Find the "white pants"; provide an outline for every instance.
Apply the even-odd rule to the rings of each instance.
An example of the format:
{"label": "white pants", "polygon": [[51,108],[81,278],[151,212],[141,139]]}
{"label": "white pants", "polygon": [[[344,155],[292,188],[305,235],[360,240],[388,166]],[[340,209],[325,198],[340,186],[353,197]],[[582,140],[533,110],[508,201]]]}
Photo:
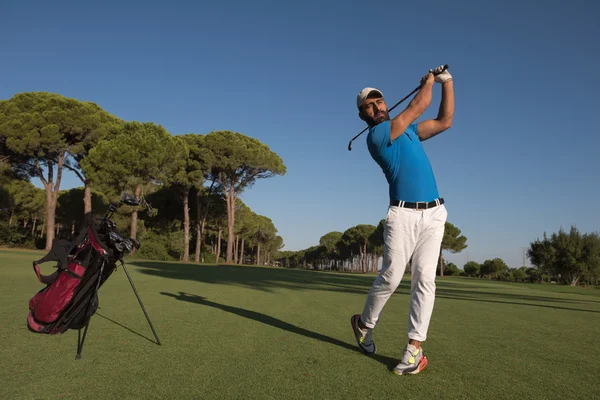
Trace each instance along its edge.
{"label": "white pants", "polygon": [[384,251],[382,268],[369,293],[361,317],[363,323],[370,328],[374,328],[387,301],[399,286],[407,265],[412,255],[411,272],[411,293],[408,324],[408,338],[425,342],[434,305],[436,285],[435,281],[440,249],[447,217],[447,210],[443,204],[426,210],[420,210],[389,206],[384,228]]}

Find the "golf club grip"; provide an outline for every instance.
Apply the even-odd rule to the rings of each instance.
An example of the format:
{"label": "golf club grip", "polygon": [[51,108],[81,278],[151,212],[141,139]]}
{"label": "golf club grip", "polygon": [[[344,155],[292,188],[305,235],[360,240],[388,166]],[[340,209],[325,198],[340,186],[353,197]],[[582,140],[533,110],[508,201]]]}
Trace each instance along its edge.
{"label": "golf club grip", "polygon": [[442,73],[447,70],[449,66],[447,65],[449,64],[445,64],[443,67],[443,68],[440,72],[436,73],[434,73],[434,76],[436,76]]}

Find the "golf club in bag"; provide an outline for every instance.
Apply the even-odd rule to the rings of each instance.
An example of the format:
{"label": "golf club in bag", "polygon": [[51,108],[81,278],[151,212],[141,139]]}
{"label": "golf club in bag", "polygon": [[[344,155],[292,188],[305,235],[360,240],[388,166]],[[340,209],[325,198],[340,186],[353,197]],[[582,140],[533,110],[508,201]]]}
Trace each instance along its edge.
{"label": "golf club in bag", "polygon": [[[391,113],[391,111],[419,90],[421,89],[422,85],[423,84],[421,84],[405,97],[398,102],[392,107],[388,110],[388,113]],[[351,151],[352,147],[352,142],[369,129],[368,125],[366,128],[353,138],[350,141],[348,145],[348,150]],[[433,75],[438,75],[448,69],[448,64],[446,64],[441,71]]]}
{"label": "golf club in bag", "polygon": [[[60,334],[70,329],[78,329],[78,342],[76,359],[80,359],[91,317],[99,307],[98,290],[117,268],[117,262],[119,260],[156,339],[157,345],[161,344],[123,260],[124,253],[140,247],[140,243],[135,239],[124,239],[115,231],[116,225],[111,219],[115,211],[123,204],[134,206],[139,205],[138,199],[125,193],[118,204],[111,203],[105,216],[99,220],[98,227],[92,218],[87,218],[81,233],[74,241],[55,239],[49,253],[33,263],[33,268],[39,281],[47,286],[30,299],[27,326],[31,332],[45,334]],[[57,261],[57,271],[50,275],[41,275],[39,265],[49,261]],[[83,338],[80,331],[84,328]]]}

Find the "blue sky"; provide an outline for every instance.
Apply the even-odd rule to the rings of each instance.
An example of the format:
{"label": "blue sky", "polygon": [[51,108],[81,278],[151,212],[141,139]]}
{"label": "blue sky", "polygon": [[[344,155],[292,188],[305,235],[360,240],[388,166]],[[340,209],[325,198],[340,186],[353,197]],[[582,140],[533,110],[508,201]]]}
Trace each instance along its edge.
{"label": "blue sky", "polygon": [[[362,135],[348,153],[347,142],[366,126],[356,115],[355,96],[365,85],[382,89],[390,107],[414,89],[428,69],[447,63],[454,77],[456,108],[453,128],[424,143],[452,221],[468,238],[468,250],[447,257],[462,267],[465,261],[501,257],[511,266],[521,266],[524,248],[542,235],[575,225],[583,232],[600,230],[600,215],[594,205],[600,194],[597,157],[600,147],[598,118],[600,81],[594,69],[600,65],[599,3],[576,1],[568,3],[555,1],[457,2],[252,1],[201,2],[107,1],[103,2],[0,0],[0,42],[2,50],[0,98],[7,99],[23,91],[48,91],[93,102],[123,119],[156,122],[173,134],[233,130],[259,139],[282,157],[288,169],[287,175],[258,182],[241,197],[256,212],[271,217],[290,251],[316,245],[322,235],[364,223],[376,225],[386,214],[388,195],[385,177],[369,155]],[[435,117],[441,96],[437,85],[431,106],[421,119]],[[61,187],[69,188],[80,184],[69,174]]]}

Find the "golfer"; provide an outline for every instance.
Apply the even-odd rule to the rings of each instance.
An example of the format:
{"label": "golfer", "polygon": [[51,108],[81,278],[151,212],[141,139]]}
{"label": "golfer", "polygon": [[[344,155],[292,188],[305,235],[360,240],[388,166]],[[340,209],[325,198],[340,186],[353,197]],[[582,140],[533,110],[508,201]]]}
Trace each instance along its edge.
{"label": "golfer", "polygon": [[[401,282],[408,262],[412,257],[411,270],[411,292],[408,322],[408,339],[401,360],[394,370],[397,375],[420,373],[426,366],[427,360],[420,344],[426,340],[434,305],[436,269],[447,216],[443,198],[439,196],[436,182],[432,168],[421,143],[450,128],[454,111],[453,81],[450,73],[442,67],[437,67],[421,79],[422,87],[407,107],[391,121],[383,94],[380,90],[367,87],[357,95],[357,104],[360,118],[368,124],[367,144],[370,154],[381,168],[388,182],[390,203],[385,220],[384,233],[384,251],[382,269],[372,285],[362,313],[352,316],[351,323],[359,348],[366,354],[374,354],[376,350],[372,332],[386,303]],[[441,102],[437,118],[420,122],[415,122],[431,103],[434,81],[442,85]]]}

